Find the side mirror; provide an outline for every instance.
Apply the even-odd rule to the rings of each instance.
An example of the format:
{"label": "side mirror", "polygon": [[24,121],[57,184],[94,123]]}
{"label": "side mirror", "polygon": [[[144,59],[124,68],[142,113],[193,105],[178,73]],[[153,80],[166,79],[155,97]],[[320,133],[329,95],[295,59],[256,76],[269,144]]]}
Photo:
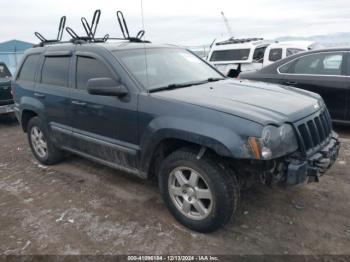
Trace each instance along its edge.
{"label": "side mirror", "polygon": [[127,95],[128,91],[127,91],[126,87],[121,84],[110,78],[93,78],[88,80],[87,85],[87,89],[88,93],[93,95],[110,96],[115,96],[122,97],[126,95]]}

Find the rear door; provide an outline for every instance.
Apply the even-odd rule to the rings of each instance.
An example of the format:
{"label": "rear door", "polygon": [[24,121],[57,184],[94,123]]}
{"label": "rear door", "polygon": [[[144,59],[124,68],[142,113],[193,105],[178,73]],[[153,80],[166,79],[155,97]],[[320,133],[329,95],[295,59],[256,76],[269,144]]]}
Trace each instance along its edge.
{"label": "rear door", "polygon": [[333,120],[337,120],[344,121],[346,118],[349,81],[345,71],[346,61],[346,53],[342,52],[324,52],[320,53],[314,53],[300,57],[287,64],[280,67],[279,70],[282,74],[284,78],[283,84],[293,86],[320,94],[324,100],[329,110]]}
{"label": "rear door", "polygon": [[38,82],[35,87],[34,92],[35,98],[43,104],[43,116],[48,124],[53,135],[52,139],[61,145],[65,146],[69,146],[71,135],[70,121],[68,117],[70,102],[70,72],[73,50],[67,50],[65,51],[60,51],[46,52],[42,58],[42,64]]}

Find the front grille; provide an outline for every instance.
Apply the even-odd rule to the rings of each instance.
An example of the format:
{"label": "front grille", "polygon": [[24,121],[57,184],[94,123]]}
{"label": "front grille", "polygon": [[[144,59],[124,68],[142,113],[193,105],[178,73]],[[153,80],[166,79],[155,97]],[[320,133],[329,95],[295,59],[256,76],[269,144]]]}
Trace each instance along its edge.
{"label": "front grille", "polygon": [[326,109],[318,113],[299,122],[298,121],[297,128],[301,144],[303,148],[306,153],[312,151],[327,142],[331,134],[332,130],[332,124],[330,116]]}

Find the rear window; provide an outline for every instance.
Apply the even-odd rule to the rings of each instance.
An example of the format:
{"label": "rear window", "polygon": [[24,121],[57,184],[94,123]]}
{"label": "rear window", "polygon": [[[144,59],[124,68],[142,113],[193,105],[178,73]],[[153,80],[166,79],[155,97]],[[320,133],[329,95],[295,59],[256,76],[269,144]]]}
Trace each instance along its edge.
{"label": "rear window", "polygon": [[232,49],[230,50],[222,50],[214,51],[211,56],[210,61],[234,61],[236,60],[241,61],[248,60],[250,52],[250,49]]}
{"label": "rear window", "polygon": [[35,75],[35,73],[37,69],[38,63],[40,56],[39,54],[34,54],[36,55],[29,55],[26,59],[22,67],[18,77],[18,80],[27,81],[34,81]]}
{"label": "rear window", "polygon": [[41,83],[65,87],[68,86],[68,79],[69,67],[70,57],[46,57],[44,63],[42,71]]}
{"label": "rear window", "polygon": [[273,48],[275,49],[271,49],[269,55],[269,61],[273,61],[274,62],[279,60],[282,59],[282,48]]}
{"label": "rear window", "polygon": [[4,78],[11,77],[11,73],[10,72],[5,64],[0,64],[0,78]]}

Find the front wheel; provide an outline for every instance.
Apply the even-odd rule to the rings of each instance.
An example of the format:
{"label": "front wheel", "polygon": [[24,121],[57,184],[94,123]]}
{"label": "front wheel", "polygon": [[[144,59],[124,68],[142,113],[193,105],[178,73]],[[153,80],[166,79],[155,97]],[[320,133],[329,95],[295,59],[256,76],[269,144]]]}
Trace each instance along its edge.
{"label": "front wheel", "polygon": [[170,211],[179,222],[191,229],[200,232],[211,232],[221,227],[227,223],[237,208],[239,197],[239,185],[235,176],[232,171],[226,169],[215,161],[215,159],[207,156],[197,159],[196,153],[188,149],[182,149],[173,153],[165,159],[161,166],[159,176],[159,184],[162,195],[165,202]]}

